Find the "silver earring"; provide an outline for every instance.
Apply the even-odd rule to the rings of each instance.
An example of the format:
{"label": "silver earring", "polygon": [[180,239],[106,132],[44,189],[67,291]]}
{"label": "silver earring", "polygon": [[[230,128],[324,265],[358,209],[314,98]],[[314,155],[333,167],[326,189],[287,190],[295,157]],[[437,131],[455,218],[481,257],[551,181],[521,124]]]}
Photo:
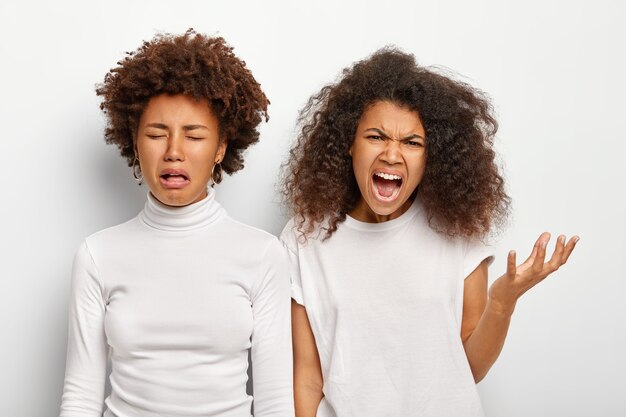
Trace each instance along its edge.
{"label": "silver earring", "polygon": [[143,181],[143,176],[137,155],[136,154],[133,163],[132,168],[133,172],[133,176],[135,179],[138,185],[142,185]]}
{"label": "silver earring", "polygon": [[211,186],[213,187],[215,184],[219,184],[222,180],[222,173],[223,171],[221,165],[221,161],[219,161],[215,163],[213,167],[211,176],[212,182]]}

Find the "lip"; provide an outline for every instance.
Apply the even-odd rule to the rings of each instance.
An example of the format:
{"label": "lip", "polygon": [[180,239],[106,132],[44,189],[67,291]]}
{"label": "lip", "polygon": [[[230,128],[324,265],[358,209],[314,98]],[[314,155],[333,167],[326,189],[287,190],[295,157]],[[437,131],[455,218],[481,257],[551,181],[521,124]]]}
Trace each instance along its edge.
{"label": "lip", "polygon": [[[161,171],[159,177],[160,182],[163,187],[169,189],[180,189],[186,187],[190,182],[190,177],[186,170],[181,169],[169,168]],[[164,176],[178,176],[183,178],[170,179]]]}
{"label": "lip", "polygon": [[165,169],[160,172],[160,176],[169,175],[178,175],[186,177],[184,178],[188,180],[190,179],[190,177],[186,170],[181,169],[167,168],[169,169]]}

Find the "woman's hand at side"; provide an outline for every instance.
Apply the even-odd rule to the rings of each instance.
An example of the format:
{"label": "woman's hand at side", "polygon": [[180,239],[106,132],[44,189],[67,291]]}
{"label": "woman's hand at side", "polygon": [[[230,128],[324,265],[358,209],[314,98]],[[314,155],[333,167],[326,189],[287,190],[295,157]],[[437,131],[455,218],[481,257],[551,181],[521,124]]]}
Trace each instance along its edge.
{"label": "woman's hand at side", "polygon": [[323,380],[319,356],[314,338],[305,308],[292,300],[292,328],[294,363],[294,386],[295,408],[296,417],[315,417],[318,408],[323,395],[322,389],[323,385]]}

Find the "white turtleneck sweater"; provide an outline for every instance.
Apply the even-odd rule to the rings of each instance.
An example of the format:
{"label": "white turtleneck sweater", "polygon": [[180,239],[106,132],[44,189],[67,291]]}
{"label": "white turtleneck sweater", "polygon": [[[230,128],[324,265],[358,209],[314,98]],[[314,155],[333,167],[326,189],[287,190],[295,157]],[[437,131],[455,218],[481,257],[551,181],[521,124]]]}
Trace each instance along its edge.
{"label": "white turtleneck sweater", "polygon": [[[232,220],[216,200],[212,188],[206,199],[186,207],[174,208],[163,205],[150,195],[144,209],[136,218],[88,237],[78,249],[73,266],[66,373],[60,417],[126,417],[134,416],[157,417],[193,416],[250,417],[253,398],[246,393],[248,354],[250,349],[253,375],[254,416],[293,416],[291,335],[290,330],[290,288],[286,253],[274,236]],[[111,395],[104,399],[108,358],[111,365],[110,377]]]}

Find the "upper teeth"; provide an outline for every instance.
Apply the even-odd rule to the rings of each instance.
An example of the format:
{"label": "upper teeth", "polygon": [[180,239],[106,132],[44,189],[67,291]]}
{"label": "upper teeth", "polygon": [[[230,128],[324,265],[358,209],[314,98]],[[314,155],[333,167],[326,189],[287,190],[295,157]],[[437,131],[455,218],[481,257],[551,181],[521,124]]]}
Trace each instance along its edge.
{"label": "upper teeth", "polygon": [[375,175],[387,180],[399,180],[402,178],[398,175],[390,174],[378,172],[374,174]]}

